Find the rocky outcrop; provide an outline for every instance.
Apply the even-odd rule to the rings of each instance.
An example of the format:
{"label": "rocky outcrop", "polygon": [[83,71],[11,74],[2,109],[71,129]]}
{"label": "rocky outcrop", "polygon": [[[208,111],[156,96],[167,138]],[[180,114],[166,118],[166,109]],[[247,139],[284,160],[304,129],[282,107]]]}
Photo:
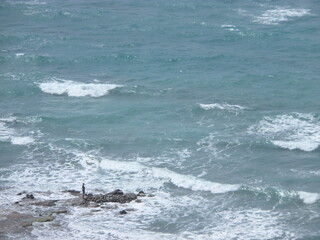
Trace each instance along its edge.
{"label": "rocky outcrop", "polygon": [[65,190],[61,192],[68,193],[69,193],[74,196],[80,196],[80,191],[74,190]]}
{"label": "rocky outcrop", "polygon": [[35,198],[33,194],[26,194],[26,196],[21,199],[23,200],[34,200]]}
{"label": "rocky outcrop", "polygon": [[[20,192],[16,195],[21,196],[21,200],[12,203],[12,211],[0,211],[0,239],[7,239],[7,236],[17,234],[25,236],[29,239],[32,239],[32,230],[35,224],[33,223],[44,223],[51,222],[49,226],[60,225],[59,220],[62,216],[58,216],[61,214],[72,214],[75,207],[82,207],[87,208],[89,212],[87,213],[92,215],[98,212],[111,211],[115,214],[124,217],[137,209],[128,207],[127,203],[134,201],[136,203],[142,203],[146,197],[154,197],[154,194],[147,194],[142,191],[136,193],[124,193],[120,188],[113,191],[105,194],[86,194],[86,193],[74,190],[66,190],[61,192],[68,193],[73,196],[69,198],[65,196],[60,199],[53,200],[51,196],[52,192],[45,192],[39,191],[32,193],[26,191]],[[49,195],[51,199],[47,199]]]}
{"label": "rocky outcrop", "polygon": [[123,191],[119,189],[118,189],[106,194],[100,194],[96,195],[92,194],[86,194],[84,197],[84,201],[89,202],[93,202],[100,203],[109,202],[128,203],[134,200],[136,200],[138,195],[133,193],[123,193]]}

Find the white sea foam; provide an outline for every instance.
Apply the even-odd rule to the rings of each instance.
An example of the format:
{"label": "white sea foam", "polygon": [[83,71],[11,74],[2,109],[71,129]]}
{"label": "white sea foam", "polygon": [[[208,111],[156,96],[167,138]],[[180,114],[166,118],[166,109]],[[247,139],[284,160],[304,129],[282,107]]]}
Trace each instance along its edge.
{"label": "white sea foam", "polygon": [[16,53],[15,55],[18,57],[24,56],[26,54],[24,53]]}
{"label": "white sea foam", "polygon": [[313,115],[309,114],[294,113],[289,115],[278,115],[274,117],[266,117],[256,125],[252,126],[247,130],[251,134],[257,134],[267,138],[267,140],[277,146],[291,150],[295,149],[299,149],[305,151],[312,151],[316,149],[320,146],[320,123],[318,119],[315,119]]}
{"label": "white sea foam", "polygon": [[229,239],[245,240],[252,239],[259,239],[263,240],[272,239],[294,239],[294,234],[290,233],[284,229],[284,225],[281,221],[280,217],[278,213],[266,210],[256,209],[234,209],[230,210],[225,210],[218,213],[219,217],[212,220],[217,222],[216,227],[210,228],[207,229],[208,236],[205,238],[194,238],[197,239],[210,239],[214,240]]}
{"label": "white sea foam", "polygon": [[225,24],[223,25],[221,25],[221,27],[228,30],[229,31],[239,31],[239,30],[235,25]]}
{"label": "white sea foam", "polygon": [[[83,167],[88,170],[89,168],[91,172],[93,168],[101,168],[105,170],[111,171],[117,174],[125,172],[127,177],[129,178],[133,177],[129,174],[134,174],[136,178],[141,178],[141,181],[143,181],[145,186],[149,185],[154,187],[159,188],[166,182],[170,182],[174,184],[179,187],[190,189],[194,191],[208,191],[214,194],[220,193],[224,193],[238,190],[240,187],[240,185],[234,184],[223,184],[209,181],[198,178],[193,176],[181,174],[169,170],[164,168],[150,167],[140,163],[131,161],[120,161],[112,160],[104,158],[99,158],[93,155],[74,151],[73,153],[77,158]],[[184,152],[185,155],[182,157],[188,157],[190,152]],[[128,187],[131,183],[126,183]],[[149,179],[149,181],[145,181],[143,180]],[[121,174],[124,178],[123,174]]]}
{"label": "white sea foam", "polygon": [[281,22],[285,22],[290,20],[291,18],[300,17],[307,16],[305,15],[310,15],[310,10],[308,9],[300,9],[280,8],[279,6],[279,8],[268,10],[262,13],[263,14],[254,18],[254,22],[270,25],[277,25]]}
{"label": "white sea foam", "polygon": [[10,115],[12,116],[4,117],[0,118],[0,122],[7,123],[21,123],[25,125],[34,124],[41,122],[43,120],[39,117],[35,117],[33,116],[27,117],[17,117]]}
{"label": "white sea foam", "polygon": [[0,117],[0,122],[3,122],[10,123],[14,122],[18,119],[16,117],[10,116],[9,117],[1,118]]}
{"label": "white sea foam", "polygon": [[83,96],[100,97],[106,95],[112,90],[119,87],[122,87],[122,85],[110,84],[87,83],[81,83],[68,80],[66,80],[54,79],[54,80],[50,82],[40,83],[39,86],[42,91],[46,93],[59,95],[66,94],[69,96],[76,97],[85,97]]}
{"label": "white sea foam", "polygon": [[168,179],[168,180],[174,184],[179,187],[190,189],[194,191],[208,191],[214,194],[231,192],[240,189],[240,185],[234,184],[223,184],[209,181],[197,178],[193,176],[185,175],[176,173],[172,171],[165,169],[157,168],[153,168],[152,170],[155,177]]}
{"label": "white sea foam", "polygon": [[207,110],[217,109],[224,110],[232,112],[237,112],[237,111],[245,109],[245,107],[238,105],[231,105],[226,103],[218,104],[220,103],[206,104],[201,104],[201,103],[199,104],[202,109]]}
{"label": "white sea foam", "polygon": [[318,193],[313,193],[301,191],[299,191],[297,192],[300,199],[302,199],[305,204],[312,204],[316,202],[320,199],[320,194]]}
{"label": "white sea foam", "polygon": [[305,151],[312,151],[318,148],[319,144],[319,142],[315,141],[310,141],[305,139],[301,141],[271,141],[274,145],[291,150],[298,149]]}
{"label": "white sea foam", "polygon": [[27,145],[33,143],[35,140],[31,137],[25,136],[27,137],[11,137],[10,141],[11,141],[12,144],[19,145]]}
{"label": "white sea foam", "polygon": [[150,168],[144,165],[134,162],[128,162],[109,160],[102,160],[99,166],[109,170],[115,170],[127,172],[135,172],[141,175],[145,175],[154,177],[160,179],[160,181],[154,185],[160,187],[163,183],[168,181],[179,187],[190,189],[194,191],[208,191],[214,194],[223,193],[239,190],[240,185],[234,184],[223,184],[209,181],[198,178],[193,176],[181,174],[169,170],[164,168],[158,168],[154,167]]}
{"label": "white sea foam", "polygon": [[43,1],[33,0],[35,1],[7,1],[11,4],[18,4],[33,5],[44,5],[47,3]]}
{"label": "white sea foam", "polygon": [[10,136],[11,136],[16,133],[15,132],[13,129],[6,127],[6,125],[4,123],[0,122],[0,141],[1,141],[5,142],[10,141]]}
{"label": "white sea foam", "polygon": [[[302,191],[286,190],[282,189],[278,189],[274,188],[275,192],[280,198],[279,200],[281,201],[284,199],[288,200],[289,199],[295,199],[299,198],[300,199],[306,204],[312,204],[316,202],[320,199],[320,195],[319,193],[315,193]],[[266,194],[269,198],[270,196],[270,188],[251,188],[251,190]]]}
{"label": "white sea foam", "polygon": [[32,137],[28,136],[22,136],[14,129],[7,126],[6,123],[11,123],[17,120],[16,119],[15,117],[9,117],[7,118],[1,118],[0,121],[0,141],[5,142],[9,142],[15,145],[27,145],[31,144],[35,141]]}
{"label": "white sea foam", "polygon": [[[83,208],[77,208],[70,214],[64,216],[65,223],[62,229],[58,231],[52,231],[49,225],[35,225],[32,233],[40,239],[52,239],[62,238],[68,240],[82,238],[86,238],[99,240],[106,239],[116,240],[123,239],[131,239],[136,240],[145,239],[160,240],[164,239],[171,240],[196,240],[200,239],[205,240],[238,239],[238,240],[257,239],[265,240],[277,238],[286,239],[295,239],[295,235],[285,230],[285,224],[281,222],[279,214],[265,210],[255,209],[224,210],[210,216],[210,220],[207,226],[200,231],[180,231],[177,233],[167,233],[151,230],[143,226],[146,221],[146,213],[141,213],[140,209],[125,216],[120,216],[116,214],[111,210],[98,212],[94,214],[90,214],[90,210]],[[202,206],[205,211],[211,211],[206,206]],[[163,211],[156,216],[158,218],[163,215]],[[147,208],[147,204],[141,204],[143,208]],[[153,210],[157,210],[157,205],[155,205]],[[194,224],[197,224],[196,219]]]}

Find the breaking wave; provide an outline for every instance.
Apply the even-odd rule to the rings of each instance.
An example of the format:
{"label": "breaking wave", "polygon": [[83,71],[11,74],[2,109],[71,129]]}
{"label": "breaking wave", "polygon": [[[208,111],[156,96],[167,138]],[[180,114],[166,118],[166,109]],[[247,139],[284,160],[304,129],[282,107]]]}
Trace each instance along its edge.
{"label": "breaking wave", "polygon": [[25,136],[14,129],[8,126],[8,124],[11,124],[15,122],[20,123],[32,123],[32,122],[37,120],[36,118],[32,118],[18,119],[17,118],[13,116],[8,116],[10,117],[0,118],[0,141],[3,142],[10,142],[11,144],[18,145],[28,145],[34,143],[35,139],[33,137],[29,136]]}
{"label": "breaking wave", "polygon": [[[84,174],[87,176],[89,172],[94,172],[98,169],[102,169],[112,175],[110,179],[120,178],[116,184],[123,189],[131,190],[135,188],[137,182],[144,182],[144,186],[149,189],[162,189],[165,183],[171,183],[176,186],[182,188],[189,189],[193,191],[198,191],[209,192],[213,194],[236,193],[245,192],[256,195],[263,195],[267,199],[273,198],[277,201],[287,200],[285,201],[297,200],[301,201],[305,204],[313,204],[320,200],[320,194],[311,192],[290,190],[286,190],[270,187],[255,187],[242,184],[231,184],[214,182],[190,175],[181,174],[165,168],[151,167],[141,163],[132,161],[120,161],[103,158],[90,154],[71,150],[69,153],[74,155],[79,163],[81,164],[84,170]],[[102,185],[106,186],[105,181]],[[94,180],[95,183],[98,180]]]}
{"label": "breaking wave", "polygon": [[291,150],[298,149],[304,151],[314,151],[319,147],[320,143],[320,121],[310,114],[293,113],[286,115],[278,115],[274,117],[266,117],[262,120],[256,125],[249,127],[248,132],[251,134],[257,134],[264,137],[273,144],[279,147]]}
{"label": "breaking wave", "polygon": [[3,142],[9,142],[15,145],[27,145],[32,143],[35,141],[32,137],[28,136],[19,136],[19,134],[13,129],[8,127],[2,122],[0,122],[0,141]]}
{"label": "breaking wave", "polygon": [[280,202],[286,200],[297,200],[301,201],[305,204],[313,204],[320,200],[320,194],[318,193],[302,191],[287,190],[274,188],[266,187],[265,188],[261,187],[254,187],[242,185],[240,191],[243,191],[251,193],[252,193],[256,195],[263,195],[268,199],[273,199]]}
{"label": "breaking wave", "polygon": [[142,164],[134,162],[128,162],[109,160],[104,159],[98,166],[105,168],[109,170],[115,170],[128,172],[143,173],[153,177],[160,180],[160,185],[166,182],[170,182],[178,187],[181,187],[186,189],[190,189],[194,191],[206,191],[210,192],[214,194],[225,193],[234,191],[239,190],[241,186],[236,184],[225,184],[208,181],[203,179],[188,175],[180,174],[165,168],[148,167]]}
{"label": "breaking wave", "polygon": [[35,140],[31,137],[27,136],[25,137],[11,137],[10,140],[12,144],[17,145],[27,145],[33,143]]}
{"label": "breaking wave", "polygon": [[231,192],[240,189],[240,185],[234,184],[224,184],[208,181],[191,176],[179,174],[169,170],[165,169],[153,168],[153,173],[155,177],[165,178],[175,185],[179,187],[190,189],[194,191],[206,191],[210,192],[214,194]]}
{"label": "breaking wave", "polygon": [[42,83],[39,84],[40,89],[45,93],[61,95],[66,94],[69,96],[74,97],[83,97],[87,96],[94,97],[100,97],[106,95],[112,90],[119,87],[122,87],[122,85],[111,84],[89,83],[81,83],[68,80],[55,79],[54,81]]}
{"label": "breaking wave", "polygon": [[220,103],[206,104],[201,104],[200,102],[199,106],[204,110],[210,110],[215,109],[224,110],[232,112],[234,112],[245,109],[245,107],[238,105],[233,105],[225,103],[219,104]]}
{"label": "breaking wave", "polygon": [[312,204],[316,202],[320,199],[320,194],[318,193],[313,193],[301,191],[298,191],[297,193],[300,199],[302,199],[305,204]]}
{"label": "breaking wave", "polygon": [[279,8],[275,8],[277,9],[267,10],[261,14],[263,15],[257,16],[254,18],[254,22],[261,23],[259,24],[273,25],[277,25],[281,22],[285,22],[290,20],[291,18],[298,17],[302,17],[308,15],[310,15],[310,10],[308,9],[293,9]]}

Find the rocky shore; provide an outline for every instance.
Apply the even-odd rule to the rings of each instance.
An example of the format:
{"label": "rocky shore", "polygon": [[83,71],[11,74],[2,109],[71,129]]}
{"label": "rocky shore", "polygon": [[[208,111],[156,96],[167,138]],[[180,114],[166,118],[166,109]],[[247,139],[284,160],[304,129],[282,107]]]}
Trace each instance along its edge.
{"label": "rocky shore", "polygon": [[71,207],[81,207],[90,209],[90,213],[105,211],[112,211],[116,214],[123,215],[128,214],[136,209],[126,207],[126,203],[134,201],[137,203],[141,203],[143,197],[154,197],[154,194],[146,194],[142,191],[135,193],[124,193],[121,189],[117,189],[111,192],[95,194],[82,192],[74,190],[65,190],[60,193],[70,196],[59,199],[44,199],[44,195],[50,198],[51,194],[50,192],[42,192],[30,193],[25,191],[17,194],[17,196],[22,196],[19,201],[12,202],[12,211],[8,210],[0,213],[0,239],[13,239],[8,236],[18,235],[22,236],[32,237],[31,231],[34,225],[35,224],[51,222],[52,226],[58,226],[59,222],[55,223],[57,217],[62,214],[72,214]]}

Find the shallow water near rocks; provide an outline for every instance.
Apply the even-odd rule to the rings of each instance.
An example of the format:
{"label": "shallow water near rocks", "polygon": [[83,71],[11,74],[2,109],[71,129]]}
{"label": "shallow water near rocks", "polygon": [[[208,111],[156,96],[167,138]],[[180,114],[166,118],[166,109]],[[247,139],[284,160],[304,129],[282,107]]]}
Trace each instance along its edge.
{"label": "shallow water near rocks", "polygon": [[[1,215],[7,216],[13,212],[28,214],[40,209],[20,206],[13,203],[21,200],[20,192],[32,193],[43,201],[70,198],[70,194],[62,191],[72,189],[80,191],[84,182],[88,191],[96,194],[109,192],[115,189],[136,193],[142,190],[156,196],[143,198],[141,202],[129,202],[117,209],[104,209],[94,212],[87,208],[68,205],[68,214],[61,214],[50,223],[35,223],[29,232],[1,233],[1,237],[12,239],[107,239],[271,239],[319,239],[320,209],[320,129],[319,40],[320,32],[320,1],[194,1],[70,1],[21,1],[7,0],[0,2],[0,202]],[[117,213],[124,209],[136,209],[123,215]]]}

